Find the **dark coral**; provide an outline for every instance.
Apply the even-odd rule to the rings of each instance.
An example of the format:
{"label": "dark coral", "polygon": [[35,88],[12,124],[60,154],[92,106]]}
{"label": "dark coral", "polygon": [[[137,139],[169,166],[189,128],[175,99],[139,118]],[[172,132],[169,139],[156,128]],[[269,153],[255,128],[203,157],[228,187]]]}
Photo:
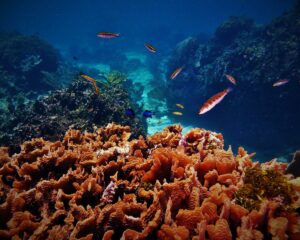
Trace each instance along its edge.
{"label": "dark coral", "polygon": [[99,85],[100,91],[100,97],[94,90],[93,86],[87,81],[79,77],[67,88],[61,90],[57,90],[30,103],[18,105],[13,109],[5,120],[0,125],[0,144],[12,147],[10,152],[16,152],[20,143],[31,138],[42,137],[47,140],[53,141],[62,139],[66,131],[70,128],[92,131],[94,127],[103,126],[110,122],[120,123],[126,125],[130,125],[134,137],[145,134],[146,130],[146,124],[145,120],[136,118],[132,119],[125,115],[125,109],[131,107],[131,103],[128,94],[120,84],[108,84],[104,86]]}

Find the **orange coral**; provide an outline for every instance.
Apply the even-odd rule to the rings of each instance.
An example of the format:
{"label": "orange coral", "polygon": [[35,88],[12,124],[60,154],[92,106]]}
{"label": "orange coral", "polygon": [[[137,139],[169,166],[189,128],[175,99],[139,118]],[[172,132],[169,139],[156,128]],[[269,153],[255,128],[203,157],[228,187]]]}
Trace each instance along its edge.
{"label": "orange coral", "polygon": [[188,240],[189,238],[189,231],[183,226],[170,226],[163,224],[157,234],[158,239],[165,240],[177,240],[175,239]]}
{"label": "orange coral", "polygon": [[241,206],[236,204],[231,204],[230,209],[230,217],[232,221],[236,224],[239,224],[242,218],[243,217],[247,215],[248,215],[249,211]]}
{"label": "orange coral", "polygon": [[192,160],[188,157],[182,154],[180,154],[175,151],[168,148],[158,148],[152,152],[151,157],[153,160],[153,164],[150,170],[143,176],[142,181],[147,182],[153,182],[157,180],[163,180],[165,177],[167,180],[171,180],[175,178],[181,178],[184,176],[184,172],[185,166],[186,166],[192,162]]}
{"label": "orange coral", "polygon": [[218,219],[220,220],[217,220],[215,225],[208,225],[207,227],[207,231],[210,239],[213,240],[230,240],[232,239],[232,235],[228,224],[227,220],[223,219]]}
{"label": "orange coral", "polygon": [[[222,135],[202,129],[194,129],[183,136],[181,132],[182,128],[178,125],[167,127],[164,131],[146,139],[141,137],[129,141],[131,128],[110,123],[104,128],[100,128],[91,133],[74,130],[68,131],[62,141],[52,142],[41,139],[33,139],[24,143],[19,154],[9,156],[8,148],[0,148],[0,239],[140,239],[183,239],[204,240],[208,235],[210,239],[231,239],[233,235],[240,239],[261,239],[267,234],[279,239],[297,239],[300,234],[300,218],[298,213],[291,208],[287,210],[280,207],[280,196],[277,201],[262,198],[259,210],[248,211],[236,202],[237,191],[244,185],[243,180],[247,167],[260,166],[264,169],[272,168],[289,181],[297,195],[291,201],[291,206],[296,208],[299,204],[300,189],[299,180],[283,174],[286,165],[273,161],[263,164],[252,162],[251,157],[255,154],[248,154],[243,148],[239,148],[236,158],[230,149],[225,152]],[[269,234],[266,230],[264,223],[267,223]]]}

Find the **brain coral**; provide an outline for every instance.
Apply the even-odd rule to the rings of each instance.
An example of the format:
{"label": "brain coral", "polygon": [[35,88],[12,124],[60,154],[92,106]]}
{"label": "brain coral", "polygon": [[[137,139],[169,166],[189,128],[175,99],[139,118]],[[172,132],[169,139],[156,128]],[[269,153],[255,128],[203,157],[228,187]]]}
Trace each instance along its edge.
{"label": "brain coral", "polygon": [[[171,126],[151,137],[129,140],[130,127],[110,124],[91,133],[69,130],[62,141],[50,142],[39,138],[24,142],[21,146],[21,152],[10,157],[8,148],[0,147],[0,239],[123,239],[243,239],[261,239],[271,236],[275,239],[299,239],[300,233],[299,225],[300,217],[296,210],[299,206],[299,179],[284,173],[285,165],[273,161],[268,163],[254,163],[251,159],[252,155],[240,147],[236,157],[231,150],[223,150],[223,136],[203,129],[194,129],[182,137],[181,126]],[[264,177],[268,173],[280,180],[281,185],[294,190],[285,192],[284,188],[275,195],[261,195],[260,199],[252,192],[254,188],[246,174],[255,171],[255,176]],[[243,202],[255,201],[256,208],[249,208]],[[290,194],[288,205],[282,206],[286,194]]]}

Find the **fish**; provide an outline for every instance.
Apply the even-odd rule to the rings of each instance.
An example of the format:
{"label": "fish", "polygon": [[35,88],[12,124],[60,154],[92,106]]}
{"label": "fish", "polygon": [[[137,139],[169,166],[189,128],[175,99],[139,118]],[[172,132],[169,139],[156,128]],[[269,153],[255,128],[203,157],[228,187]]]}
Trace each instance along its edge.
{"label": "fish", "polygon": [[287,79],[281,79],[283,80],[279,80],[274,83],[273,82],[273,87],[276,87],[284,85],[288,83],[290,81]]}
{"label": "fish", "polygon": [[80,76],[88,81],[90,81],[93,85],[97,94],[100,95],[100,91],[98,87],[95,79],[87,75],[83,74],[81,75]]}
{"label": "fish", "polygon": [[156,52],[156,48],[151,45],[147,43],[144,44],[144,45],[150,52],[155,53]]}
{"label": "fish", "polygon": [[125,112],[126,116],[131,117],[135,117],[135,113],[133,109],[129,108],[125,110]]}
{"label": "fish", "polygon": [[97,36],[101,38],[109,39],[113,38],[120,37],[120,34],[119,33],[105,32],[101,32],[97,33]]}
{"label": "fish", "polygon": [[228,74],[225,74],[225,76],[227,79],[228,80],[233,84],[236,85],[237,84],[236,81],[234,77]]}
{"label": "fish", "polygon": [[171,113],[174,115],[180,116],[184,114],[181,112],[176,111]]}
{"label": "fish", "polygon": [[183,69],[183,67],[178,67],[180,68],[175,69],[173,73],[172,73],[170,77],[172,80],[176,78],[180,73]]}
{"label": "fish", "polygon": [[184,106],[181,104],[178,103],[175,105],[179,108],[184,109]]}
{"label": "fish", "polygon": [[97,81],[93,78],[87,75],[83,74],[79,76],[81,76],[81,77],[93,83]]}
{"label": "fish", "polygon": [[213,108],[224,99],[224,98],[231,90],[231,88],[228,88],[216,94],[207,100],[200,109],[199,112],[199,114],[203,114],[209,111]]}
{"label": "fish", "polygon": [[151,111],[147,110],[146,109],[143,113],[143,116],[146,118],[152,118],[153,113]]}

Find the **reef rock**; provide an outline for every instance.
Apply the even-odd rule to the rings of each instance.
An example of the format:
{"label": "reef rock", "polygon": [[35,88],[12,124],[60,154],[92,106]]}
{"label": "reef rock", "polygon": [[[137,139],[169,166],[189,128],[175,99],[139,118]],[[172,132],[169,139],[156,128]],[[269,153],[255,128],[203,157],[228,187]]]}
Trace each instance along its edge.
{"label": "reef rock", "polygon": [[41,92],[57,88],[61,84],[61,80],[56,79],[56,82],[51,82],[46,76],[46,74],[55,73],[59,67],[60,53],[49,44],[36,36],[25,36],[19,33],[14,32],[12,33],[0,33],[0,67],[2,75],[5,73],[13,78],[12,82],[1,81],[1,87],[6,86],[2,84],[13,85],[23,90],[32,90]]}
{"label": "reef rock", "polygon": [[99,86],[100,90],[100,97],[95,91],[92,85],[87,81],[79,77],[67,88],[61,90],[57,90],[34,101],[26,104],[19,104],[14,107],[9,114],[0,125],[0,145],[11,146],[10,153],[18,151],[18,145],[24,141],[32,138],[43,137],[44,139],[53,141],[57,140],[61,140],[65,132],[70,128],[78,129],[82,131],[86,130],[93,131],[94,127],[107,125],[107,123],[114,122],[131,126],[133,136],[145,135],[146,129],[146,120],[137,118],[131,119],[125,115],[125,109],[133,106],[129,99],[129,95],[120,84],[113,83]]}

